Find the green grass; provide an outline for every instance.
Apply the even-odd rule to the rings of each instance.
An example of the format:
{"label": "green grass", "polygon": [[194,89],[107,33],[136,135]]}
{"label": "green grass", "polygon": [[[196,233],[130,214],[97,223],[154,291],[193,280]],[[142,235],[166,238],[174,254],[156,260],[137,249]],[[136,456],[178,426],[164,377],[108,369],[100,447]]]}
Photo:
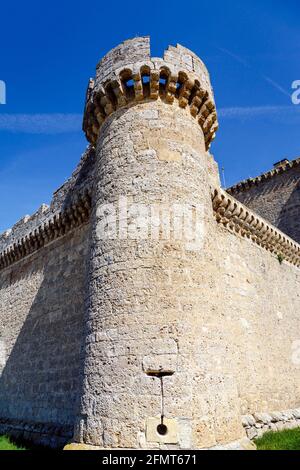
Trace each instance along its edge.
{"label": "green grass", "polygon": [[258,450],[300,450],[300,427],[292,430],[285,430],[277,432],[269,432],[265,434],[260,438],[255,440],[256,445]]}
{"label": "green grass", "polygon": [[24,447],[22,447],[13,442],[9,437],[4,436],[0,436],[0,451],[5,450],[26,450],[26,448]]}

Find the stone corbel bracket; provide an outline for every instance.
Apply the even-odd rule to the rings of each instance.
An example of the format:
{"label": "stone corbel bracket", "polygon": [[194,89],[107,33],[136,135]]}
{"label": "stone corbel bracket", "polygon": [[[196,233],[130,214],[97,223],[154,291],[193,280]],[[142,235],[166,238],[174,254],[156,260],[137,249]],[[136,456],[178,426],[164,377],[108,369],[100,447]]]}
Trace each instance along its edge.
{"label": "stone corbel bracket", "polygon": [[[132,40],[126,41],[103,58],[98,67],[95,79],[90,79],[87,91],[83,125],[83,129],[89,142],[95,145],[99,134],[100,129],[106,118],[119,108],[147,101],[160,99],[170,105],[176,104],[183,108],[188,108],[191,114],[198,122],[203,131],[207,151],[214,139],[218,128],[218,123],[216,109],[207,70],[204,65],[197,56],[187,49],[179,45],[175,47],[170,46],[165,53],[164,59],[150,57],[149,38],[136,38]],[[139,43],[144,47],[143,53],[138,56],[136,62],[132,63],[132,57]],[[189,61],[196,66],[188,67]]]}
{"label": "stone corbel bracket", "polygon": [[63,236],[73,229],[85,223],[89,220],[91,209],[91,189],[87,188],[82,194],[78,194],[70,206],[65,208],[58,212],[51,218],[31,232],[27,235],[18,240],[2,252],[0,252],[0,270],[5,268],[33,253],[53,241]]}
{"label": "stone corbel bracket", "polygon": [[231,231],[249,239],[255,243],[292,264],[298,267],[300,266],[300,245],[262,218],[256,214],[220,188],[212,190],[212,201],[214,214],[218,223],[220,223]]}

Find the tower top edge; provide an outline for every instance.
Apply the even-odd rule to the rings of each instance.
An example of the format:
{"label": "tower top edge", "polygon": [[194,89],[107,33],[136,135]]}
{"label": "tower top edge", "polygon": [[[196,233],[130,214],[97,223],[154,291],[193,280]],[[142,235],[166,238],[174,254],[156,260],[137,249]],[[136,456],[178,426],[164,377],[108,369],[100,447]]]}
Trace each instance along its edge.
{"label": "tower top edge", "polygon": [[203,131],[207,150],[215,136],[218,127],[217,116],[213,92],[208,71],[206,67],[196,54],[180,44],[173,46],[168,46],[162,57],[151,57],[149,35],[126,40],[108,52],[97,65],[95,78],[90,79],[87,91],[83,125],[83,129],[89,142],[95,145],[99,135],[100,128],[108,116],[119,108],[149,100],[156,100],[160,98],[168,104],[178,103],[181,108],[189,108],[192,116],[197,119]]}
{"label": "tower top edge", "polygon": [[139,36],[124,41],[109,51],[103,57],[98,63],[96,67],[96,73],[95,80],[96,84],[103,86],[118,75],[121,69],[129,68],[131,70],[136,68],[143,63],[152,65],[156,68],[166,66],[172,72],[177,73],[180,71],[184,71],[194,76],[194,78],[198,78],[205,83],[207,89],[211,89],[210,78],[207,68],[202,60],[194,52],[182,45],[177,43],[176,46],[168,45],[161,57],[151,57],[151,40],[150,36]]}

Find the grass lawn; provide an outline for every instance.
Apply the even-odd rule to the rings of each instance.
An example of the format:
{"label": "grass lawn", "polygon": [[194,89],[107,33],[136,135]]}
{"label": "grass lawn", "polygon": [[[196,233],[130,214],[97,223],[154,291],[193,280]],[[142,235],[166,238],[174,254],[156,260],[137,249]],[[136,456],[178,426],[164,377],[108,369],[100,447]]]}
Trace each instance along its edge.
{"label": "grass lawn", "polygon": [[25,447],[21,447],[11,441],[9,437],[4,436],[0,436],[0,451],[5,450],[26,450],[26,448]]}
{"label": "grass lawn", "polygon": [[300,450],[300,427],[292,430],[285,430],[278,432],[271,432],[264,434],[261,438],[254,440],[258,450]]}

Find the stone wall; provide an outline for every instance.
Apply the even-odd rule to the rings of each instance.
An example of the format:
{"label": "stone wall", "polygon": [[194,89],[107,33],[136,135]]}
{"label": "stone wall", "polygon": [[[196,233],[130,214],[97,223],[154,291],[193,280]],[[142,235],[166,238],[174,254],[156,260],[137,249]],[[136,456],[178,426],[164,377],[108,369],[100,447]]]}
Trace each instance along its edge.
{"label": "stone wall", "polygon": [[251,440],[262,437],[264,433],[270,432],[283,431],[281,430],[300,428],[300,408],[294,409],[286,410],[282,412],[260,413],[254,413],[254,415],[244,415],[242,418],[243,425],[248,436]]}
{"label": "stone wall", "polygon": [[50,207],[43,205],[33,216],[27,216],[0,237],[0,375],[0,433],[9,434],[53,446],[61,446],[72,437],[75,418],[81,393],[81,360],[84,324],[84,303],[89,241],[89,213],[82,201],[87,201],[85,193],[89,192],[93,163],[93,152],[88,150],[70,179],[54,193]]}
{"label": "stone wall", "polygon": [[[300,269],[286,262],[280,263],[276,256],[253,242],[229,231],[218,224],[214,245],[215,255],[209,269],[214,269],[215,285],[211,292],[211,302],[215,310],[219,310],[222,320],[218,333],[224,342],[224,354],[228,355],[229,372],[235,376],[239,392],[241,411],[242,415],[263,412],[279,411],[298,407],[300,402],[300,367],[295,354],[295,347],[299,340],[300,318],[298,313],[300,308]],[[208,325],[214,325],[211,308],[207,321]],[[209,327],[210,334],[218,336],[216,324],[215,328]],[[221,366],[224,371],[226,361],[222,361]],[[221,358],[221,349],[215,359]]]}
{"label": "stone wall", "polygon": [[299,158],[271,171],[259,177],[251,179],[229,188],[228,192],[241,202],[299,243],[300,239],[300,171]]}
{"label": "stone wall", "polygon": [[0,432],[31,437],[37,442],[55,445],[62,444],[72,437],[76,408],[80,394],[81,383],[80,356],[83,338],[83,325],[86,266],[88,243],[88,225],[77,229],[25,259],[0,272],[0,336],[1,358],[0,397]]}
{"label": "stone wall", "polygon": [[[216,299],[216,309],[221,308],[223,317],[222,326],[222,338],[228,332],[225,342],[230,365],[228,372],[234,375],[239,392],[240,407],[243,423],[249,437],[254,438],[269,430],[282,429],[282,423],[287,426],[298,424],[298,408],[300,401],[299,385],[300,381],[299,336],[300,321],[298,313],[300,306],[300,295],[299,246],[240,203],[220,190],[213,191],[213,203],[217,224],[214,241],[214,256],[210,265],[210,270],[215,264],[215,276],[220,287],[221,305],[218,300],[219,295],[212,294]],[[285,252],[286,261],[277,256]],[[273,417],[266,422],[260,419],[269,416]],[[222,370],[224,370],[226,361],[222,361]],[[291,411],[281,412],[287,409]]]}

